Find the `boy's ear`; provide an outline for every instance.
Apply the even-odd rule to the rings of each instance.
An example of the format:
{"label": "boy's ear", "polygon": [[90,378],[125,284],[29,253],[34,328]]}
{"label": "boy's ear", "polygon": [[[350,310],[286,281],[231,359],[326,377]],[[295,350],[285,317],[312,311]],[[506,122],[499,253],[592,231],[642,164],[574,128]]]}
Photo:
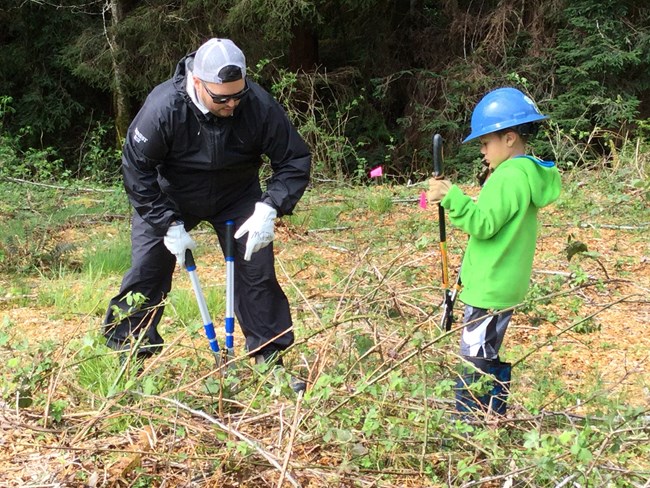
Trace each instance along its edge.
{"label": "boy's ear", "polygon": [[505,141],[507,146],[509,147],[513,147],[514,145],[520,137],[518,133],[517,132],[512,130],[508,130],[505,134]]}

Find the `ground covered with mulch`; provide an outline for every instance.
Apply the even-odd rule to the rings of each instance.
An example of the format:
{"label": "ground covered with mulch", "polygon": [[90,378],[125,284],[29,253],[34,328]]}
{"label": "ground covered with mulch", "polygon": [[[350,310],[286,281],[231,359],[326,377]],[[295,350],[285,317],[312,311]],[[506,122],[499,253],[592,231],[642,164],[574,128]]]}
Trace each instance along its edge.
{"label": "ground covered with mulch", "polygon": [[[17,364],[29,357],[33,364],[49,365],[40,382],[34,380],[38,369],[30,368],[33,403],[22,405],[19,390],[6,388],[0,408],[0,486],[54,487],[59,486],[305,486],[536,486],[514,463],[511,472],[461,475],[448,440],[464,443],[465,453],[474,450],[477,465],[486,456],[479,438],[464,437],[441,426],[433,433],[425,430],[415,451],[404,454],[368,426],[372,401],[381,405],[381,429],[410,410],[425,415],[454,410],[449,388],[419,403],[407,396],[398,384],[435,364],[442,378],[456,360],[457,328],[445,337],[438,330],[440,290],[440,254],[437,247],[437,213],[417,208],[417,188],[380,186],[344,192],[310,190],[295,216],[278,223],[276,239],[277,273],[293,307],[297,345],[285,356],[288,369],[309,381],[310,389],[303,398],[288,392],[286,378],[274,371],[257,371],[244,357],[241,334],[236,336],[238,362],[228,375],[238,381],[219,379],[200,331],[198,313],[187,323],[173,300],[161,324],[168,346],[162,354],[144,363],[144,371],[125,371],[122,387],[106,397],[80,380],[93,348],[107,358],[106,367],[120,368],[114,355],[98,346],[97,335],[108,298],[119,287],[119,274],[97,277],[98,294],[89,310],[81,312],[41,298],[56,280],[33,275],[24,277],[19,288],[14,276],[0,276],[1,354],[4,381],[16,381]],[[555,414],[574,422],[637,409],[642,418],[650,407],[650,301],[649,214],[638,194],[629,194],[633,207],[614,209],[600,193],[585,195],[581,185],[570,186],[575,194],[540,212],[540,235],[529,301],[516,311],[504,345],[503,357],[515,365],[508,417],[480,424],[495,429],[522,429],[520,425],[540,425]],[[197,231],[199,273],[206,290],[223,291],[223,262],[209,229]],[[115,233],[129,231],[126,221],[63,228],[51,238],[76,245],[96,234],[110,240]],[[642,487],[650,478],[650,464],[640,458],[610,468]],[[448,242],[453,276],[461,262],[466,236],[450,227]],[[174,294],[192,298],[188,277],[177,269]],[[66,287],[84,294],[89,277],[62,277]],[[595,447],[585,470],[603,469],[605,443],[600,453]],[[361,415],[359,431],[342,427],[341,414]],[[356,461],[384,448],[382,465]],[[577,242],[586,246],[569,260],[567,251]],[[28,351],[11,346],[20,340],[29,345]],[[634,434],[647,440],[647,426]],[[330,209],[336,218],[325,219],[323,209]],[[384,398],[373,387],[387,388]]]}

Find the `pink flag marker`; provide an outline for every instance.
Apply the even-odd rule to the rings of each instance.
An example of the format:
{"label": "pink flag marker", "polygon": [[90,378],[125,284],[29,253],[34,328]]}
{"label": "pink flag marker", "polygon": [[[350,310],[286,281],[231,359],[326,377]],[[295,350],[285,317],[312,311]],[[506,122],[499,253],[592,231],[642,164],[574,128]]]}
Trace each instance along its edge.
{"label": "pink flag marker", "polygon": [[426,192],[424,191],[422,191],[420,196],[419,203],[419,207],[423,209],[426,209],[427,207],[427,203]]}
{"label": "pink flag marker", "polygon": [[383,169],[381,165],[370,170],[370,177],[373,178],[379,177],[383,175]]}

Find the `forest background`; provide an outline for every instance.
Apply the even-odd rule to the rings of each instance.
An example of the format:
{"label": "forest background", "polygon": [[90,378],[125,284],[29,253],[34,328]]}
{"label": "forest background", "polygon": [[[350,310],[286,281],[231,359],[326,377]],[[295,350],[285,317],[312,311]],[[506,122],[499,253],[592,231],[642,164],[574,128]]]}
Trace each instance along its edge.
{"label": "forest background", "polygon": [[650,7],[641,0],[458,1],[287,0],[147,1],[124,0],[79,2],[68,0],[57,2],[5,0],[0,12],[0,118],[2,160],[0,174],[43,180],[69,178],[108,181],[119,177],[119,148],[128,124],[154,86],[172,75],[177,61],[212,36],[231,37],[245,50],[252,76],[282,101],[314,152],[317,177],[364,176],[369,167],[385,162],[387,172],[404,180],[424,178],[430,171],[430,135],[440,131],[447,141],[448,166],[465,177],[476,169],[476,149],[458,144],[468,130],[472,108],[484,93],[498,86],[515,86],[530,94],[552,121],[536,149],[540,156],[558,160],[563,169],[583,162],[584,156],[609,157],[626,139],[648,138],[650,109]]}
{"label": "forest background", "polygon": [[[447,0],[443,1],[303,0],[3,0],[0,4],[0,486],[167,486],[558,487],[565,486],[650,487],[650,305],[650,208],[650,7],[647,0]],[[249,364],[237,329],[235,372],[222,377],[215,371],[188,277],[177,268],[160,327],[167,346],[143,366],[121,363],[100,334],[107,303],[130,265],[129,206],[120,179],[120,148],[127,126],[152,88],[172,75],[177,61],[212,36],[232,37],[246,52],[250,76],[276,96],[313,150],[313,181],[293,214],[277,221],[275,246],[277,275],[291,303],[297,341],[284,357],[287,370],[309,381],[306,395],[296,397],[279,374]],[[540,212],[540,228],[530,292],[512,318],[502,356],[514,366],[507,418],[454,418],[454,383],[461,373],[457,326],[445,334],[437,328],[441,291],[437,213],[418,209],[418,196],[431,172],[431,137],[439,131],[445,139],[445,162],[449,178],[476,197],[480,156],[476,144],[459,144],[469,130],[472,107],[488,90],[508,84],[529,93],[550,118],[533,145],[536,155],[558,162],[564,188],[557,202]],[[224,315],[224,269],[213,231],[201,226],[194,230],[198,270],[215,323]],[[467,240],[462,232],[447,226],[450,270],[457,272]],[[383,177],[370,180],[368,171],[381,164]],[[144,306],[143,297],[134,296],[131,305]]]}

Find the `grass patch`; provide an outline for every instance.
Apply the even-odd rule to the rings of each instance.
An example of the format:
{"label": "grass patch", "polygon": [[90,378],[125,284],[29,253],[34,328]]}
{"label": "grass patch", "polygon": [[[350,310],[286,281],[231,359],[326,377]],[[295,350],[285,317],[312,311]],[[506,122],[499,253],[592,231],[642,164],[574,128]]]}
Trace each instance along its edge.
{"label": "grass patch", "polygon": [[88,274],[71,273],[63,270],[56,279],[44,279],[38,294],[37,303],[44,307],[54,307],[61,316],[78,315],[86,315],[102,316],[106,313],[104,308],[109,299],[111,294],[116,292],[115,287],[119,285],[113,280],[106,280],[102,273],[95,274],[89,270]]}
{"label": "grass patch", "polygon": [[97,236],[83,248],[83,262],[82,269],[84,273],[90,276],[122,275],[129,269],[131,264],[130,233],[128,229],[122,228],[118,228],[110,232],[111,238],[107,240],[105,234],[101,234]]}

